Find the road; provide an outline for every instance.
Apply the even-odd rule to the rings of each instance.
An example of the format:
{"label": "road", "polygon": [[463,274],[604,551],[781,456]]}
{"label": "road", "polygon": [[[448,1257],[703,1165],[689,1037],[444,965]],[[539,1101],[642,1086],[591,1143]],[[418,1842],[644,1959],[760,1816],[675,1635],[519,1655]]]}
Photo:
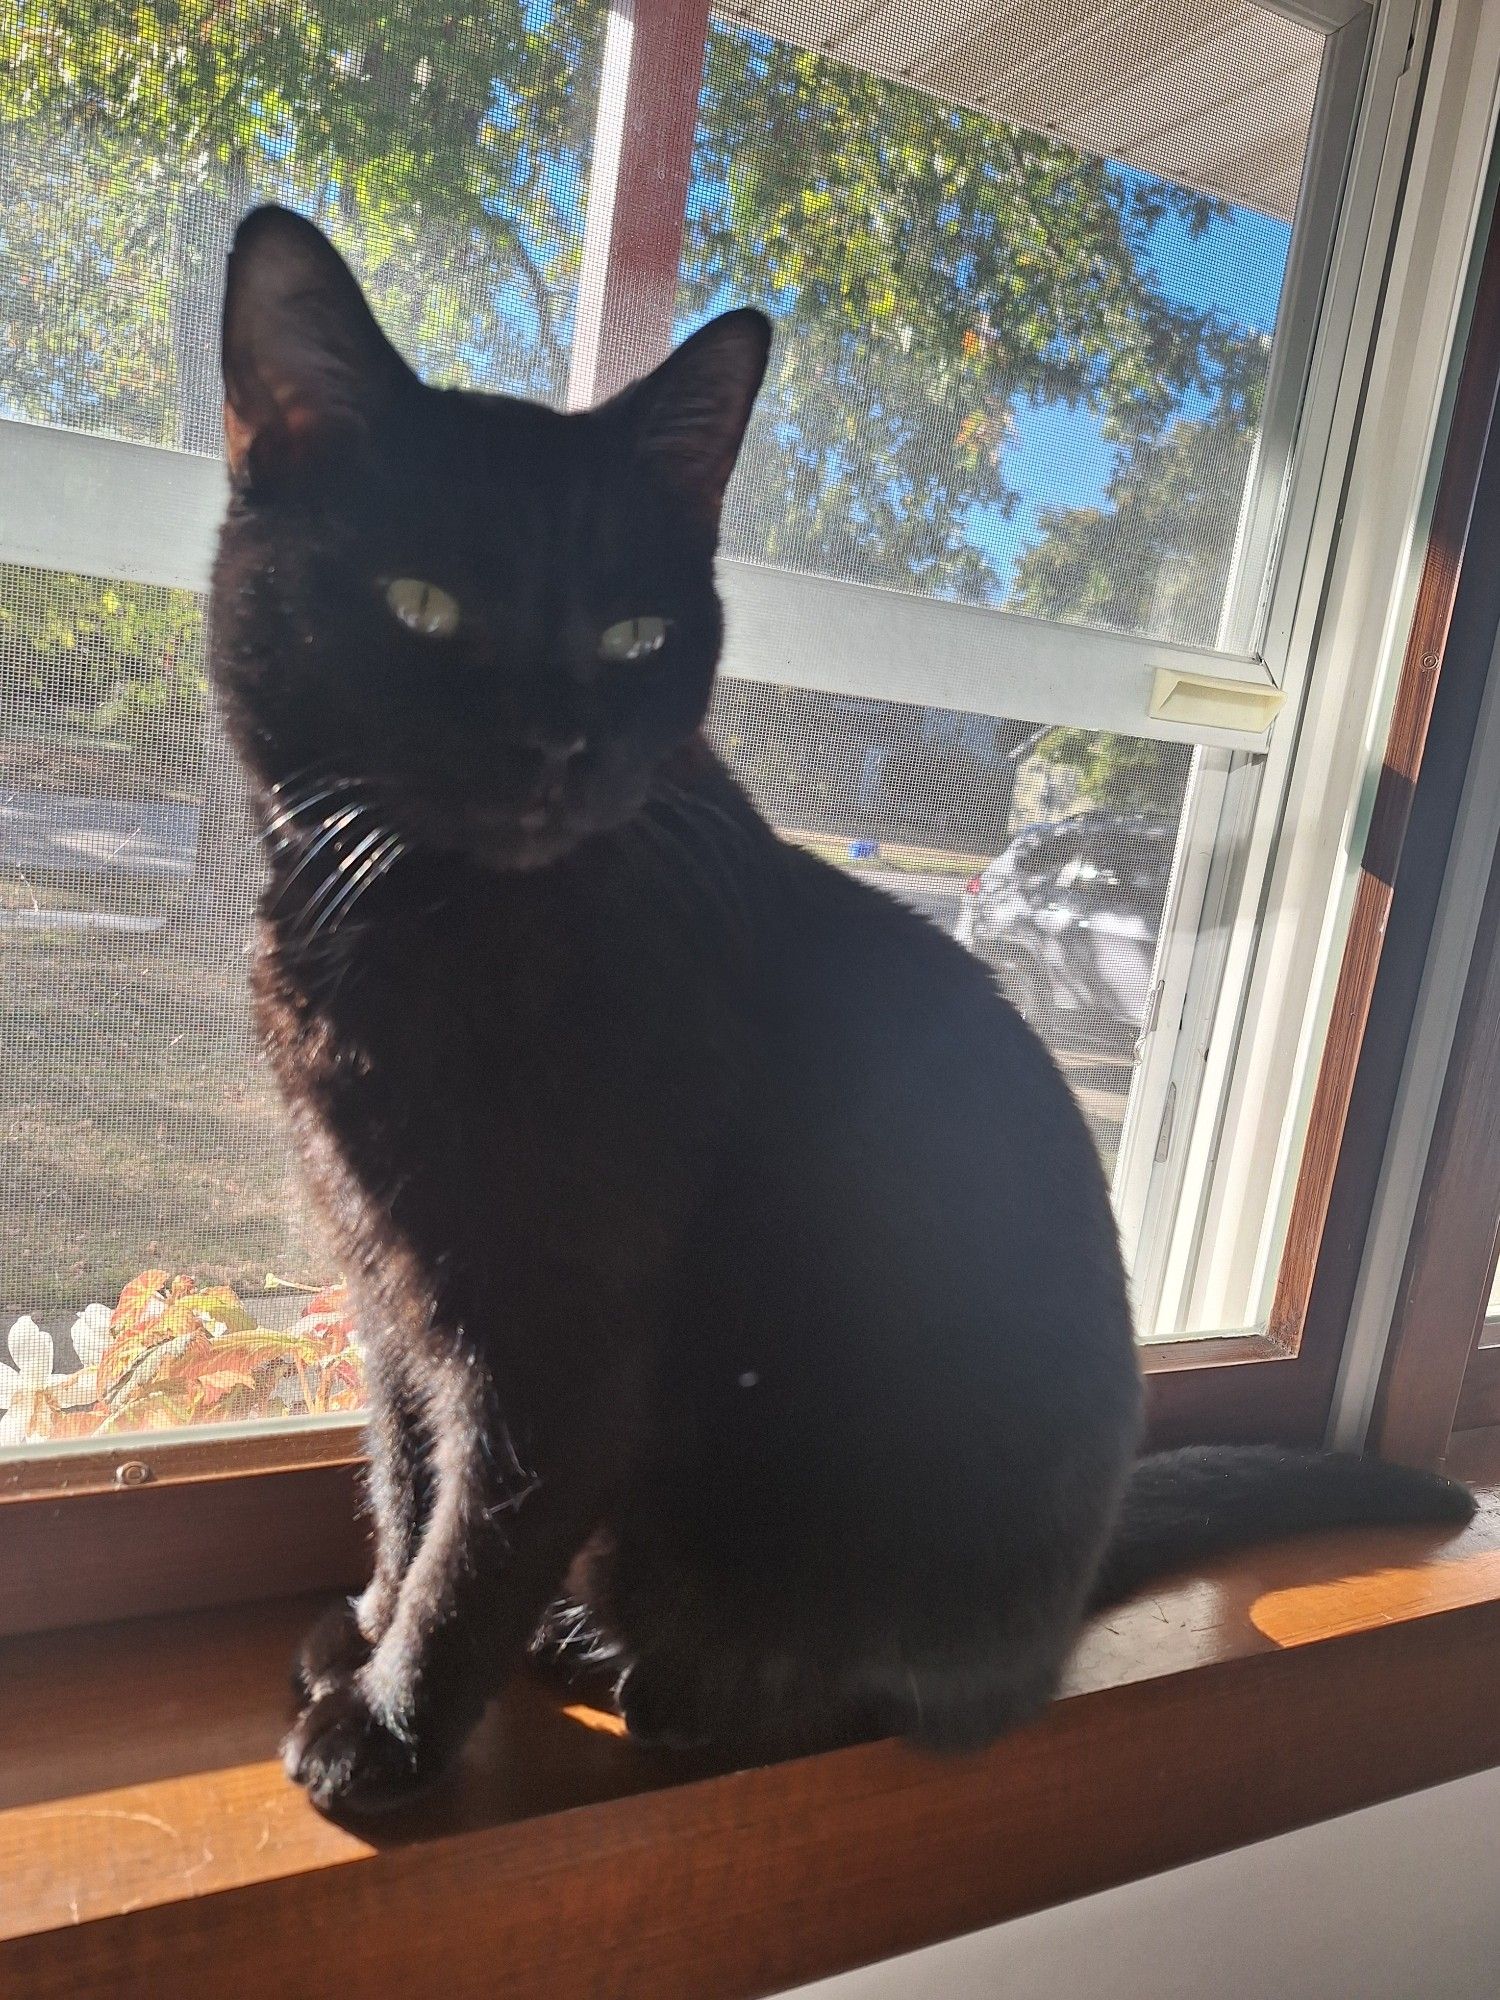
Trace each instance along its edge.
{"label": "road", "polygon": [[190,805],[77,797],[60,793],[15,790],[0,796],[0,863],[26,875],[32,871],[110,871],[160,880],[186,877],[191,871],[197,839],[198,810]]}

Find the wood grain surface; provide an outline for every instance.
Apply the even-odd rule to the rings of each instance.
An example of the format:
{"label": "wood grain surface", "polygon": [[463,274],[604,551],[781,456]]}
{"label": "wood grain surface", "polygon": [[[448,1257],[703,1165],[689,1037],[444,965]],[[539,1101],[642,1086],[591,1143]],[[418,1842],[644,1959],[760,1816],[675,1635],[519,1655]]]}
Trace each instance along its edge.
{"label": "wood grain surface", "polygon": [[888,1743],[746,1772],[645,1755],[621,1738],[609,1717],[525,1684],[491,1712],[448,1790],[403,1818],[349,1831],[319,1818],[283,1779],[273,1753],[286,1713],[286,1661],[309,1604],[290,1600],[12,1640],[0,1647],[5,1747],[0,1768],[0,1994],[32,2000],[405,1996],[690,2000],[763,1994],[1500,1761],[1494,1663],[1500,1656],[1500,1496],[1492,1493],[1474,1527],[1445,1543],[1420,1530],[1323,1536],[1254,1553],[1156,1591],[1089,1627],[1062,1695],[1040,1722],[977,1757],[941,1761]]}

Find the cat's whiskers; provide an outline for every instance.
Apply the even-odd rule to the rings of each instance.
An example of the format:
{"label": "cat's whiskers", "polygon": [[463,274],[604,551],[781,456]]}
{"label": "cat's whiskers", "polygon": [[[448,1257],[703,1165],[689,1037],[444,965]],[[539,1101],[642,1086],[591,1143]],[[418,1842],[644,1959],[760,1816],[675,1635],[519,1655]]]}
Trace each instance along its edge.
{"label": "cat's whiskers", "polygon": [[263,836],[278,861],[268,909],[289,922],[304,948],[331,934],[344,922],[370,887],[407,851],[407,842],[380,817],[367,780],[309,767],[270,788],[276,804],[267,816]]}
{"label": "cat's whiskers", "polygon": [[389,829],[379,822],[370,824],[369,808],[362,808],[354,815],[348,817],[342,831],[352,824],[358,837],[347,851],[340,851],[331,871],[309,896],[303,914],[304,921],[316,929],[321,920],[324,905],[337,900],[349,884],[351,873],[362,860],[389,835]]}
{"label": "cat's whiskers", "polygon": [[[407,851],[407,844],[401,835],[387,828],[378,827],[342,865],[340,873],[333,878],[333,885],[343,882],[336,894],[314,917],[306,941],[312,943],[320,936],[331,935],[347,920],[367,893]],[[365,858],[354,866],[357,855],[365,851]],[[318,899],[326,895],[327,884]]]}
{"label": "cat's whiskers", "polygon": [[364,789],[360,780],[323,774],[323,780],[316,790],[308,791],[304,788],[307,774],[298,779],[283,781],[270,789],[279,804],[267,817],[264,834],[279,843],[291,829],[301,830],[297,824],[318,807]]}
{"label": "cat's whiskers", "polygon": [[360,804],[333,815],[317,825],[309,844],[276,887],[272,907],[284,910],[289,904],[293,889],[331,853],[340,856],[340,837],[368,817],[370,807]]}

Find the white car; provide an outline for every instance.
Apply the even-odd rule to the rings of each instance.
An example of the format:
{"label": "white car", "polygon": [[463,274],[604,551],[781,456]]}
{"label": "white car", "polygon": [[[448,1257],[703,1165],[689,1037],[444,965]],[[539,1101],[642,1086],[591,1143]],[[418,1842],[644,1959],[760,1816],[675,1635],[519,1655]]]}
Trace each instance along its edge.
{"label": "white car", "polygon": [[1044,1038],[1125,1053],[1134,1045],[1144,1018],[1175,843],[1176,825],[1158,816],[1093,810],[1022,830],[996,860],[965,883],[954,933],[958,941],[993,966],[1006,995]]}

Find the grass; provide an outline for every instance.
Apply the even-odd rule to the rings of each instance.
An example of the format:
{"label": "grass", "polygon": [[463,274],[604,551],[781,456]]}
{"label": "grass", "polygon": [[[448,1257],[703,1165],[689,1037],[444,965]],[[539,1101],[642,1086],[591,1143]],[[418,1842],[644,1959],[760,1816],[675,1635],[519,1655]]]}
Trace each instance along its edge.
{"label": "grass", "polygon": [[[327,1279],[289,1156],[280,1103],[250,1035],[239,937],[193,946],[176,925],[151,933],[121,933],[91,925],[62,930],[0,926],[0,1313],[50,1315],[50,1325],[94,1300],[111,1303],[124,1283],[146,1267],[166,1266],[255,1295],[273,1270],[320,1282]],[[1117,1139],[1128,1074],[1105,1064],[1099,1074],[1075,1055],[1069,1070],[1107,1155]],[[928,874],[969,875],[987,859],[897,843],[863,866]],[[98,881],[47,885],[48,904],[77,906],[100,901]],[[789,837],[849,867],[842,842],[792,833]],[[27,907],[28,896],[15,884],[0,885],[0,905]]]}
{"label": "grass", "polygon": [[71,932],[0,930],[0,1311],[68,1312],[95,1300],[111,1303],[122,1285],[143,1268],[164,1266],[257,1292],[269,1271],[309,1269],[313,1258],[289,1162],[279,1101],[251,1040],[244,998],[243,960],[237,951],[197,955],[174,933],[123,936],[91,928]]}

